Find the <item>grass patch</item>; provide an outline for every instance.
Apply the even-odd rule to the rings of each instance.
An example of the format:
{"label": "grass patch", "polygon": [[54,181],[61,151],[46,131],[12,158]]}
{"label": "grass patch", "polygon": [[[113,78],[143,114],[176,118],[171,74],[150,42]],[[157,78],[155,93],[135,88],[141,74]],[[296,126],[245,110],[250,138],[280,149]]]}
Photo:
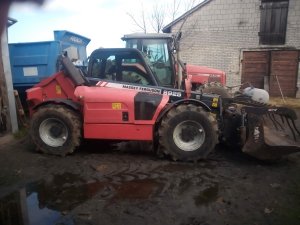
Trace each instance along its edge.
{"label": "grass patch", "polygon": [[18,131],[13,134],[13,135],[15,139],[21,139],[27,136],[29,131],[28,132],[28,128],[24,127],[21,127]]}
{"label": "grass patch", "polygon": [[273,105],[280,106],[284,106],[294,108],[299,108],[300,110],[300,99],[292,98],[287,98],[289,97],[284,98],[284,100],[280,97],[271,97],[269,103]]}

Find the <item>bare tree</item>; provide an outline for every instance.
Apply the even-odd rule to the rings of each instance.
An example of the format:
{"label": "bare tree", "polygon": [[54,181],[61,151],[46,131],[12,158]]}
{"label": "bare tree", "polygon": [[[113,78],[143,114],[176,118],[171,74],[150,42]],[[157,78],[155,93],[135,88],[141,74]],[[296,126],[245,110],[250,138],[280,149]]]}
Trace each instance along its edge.
{"label": "bare tree", "polygon": [[173,0],[173,1],[170,6],[171,10],[171,21],[174,21],[178,14],[180,10],[181,0]]}
{"label": "bare tree", "polygon": [[150,12],[150,16],[146,14],[145,9],[144,9],[142,0],[140,0],[141,2],[142,8],[141,6],[140,14],[136,15],[137,14],[127,12],[127,14],[131,19],[136,27],[137,27],[145,33],[146,33],[151,29],[148,29],[148,25],[151,25],[152,29],[152,31],[159,33],[163,28],[166,23],[164,22],[168,21],[169,22],[174,21],[179,14],[182,14],[187,11],[194,7],[195,5],[203,1],[204,0],[173,0],[168,4],[163,3],[159,2],[155,2],[152,9],[152,12]]}
{"label": "bare tree", "polygon": [[196,0],[187,0],[186,2],[185,0],[184,6],[184,10],[187,11],[191,9],[197,4],[201,2],[202,1]]}
{"label": "bare tree", "polygon": [[151,15],[152,20],[151,21],[151,25],[155,32],[158,33],[161,31],[164,25],[165,17],[165,7],[156,3],[153,8],[152,17]]}
{"label": "bare tree", "polygon": [[146,17],[144,7],[142,1],[141,4],[141,11],[140,9],[141,14],[137,17],[131,13],[127,12],[127,14],[132,20],[135,26],[136,26],[140,29],[145,33],[147,33]]}

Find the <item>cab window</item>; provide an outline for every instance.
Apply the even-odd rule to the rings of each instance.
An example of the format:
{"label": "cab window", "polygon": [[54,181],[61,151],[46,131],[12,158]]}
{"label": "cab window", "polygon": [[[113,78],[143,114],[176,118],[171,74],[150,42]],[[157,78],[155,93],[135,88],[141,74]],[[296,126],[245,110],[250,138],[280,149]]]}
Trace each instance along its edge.
{"label": "cab window", "polygon": [[140,57],[138,54],[134,54],[134,52],[130,54],[128,52],[106,53],[99,53],[100,54],[95,54],[91,62],[90,66],[91,70],[89,76],[93,78],[97,78],[110,81],[117,81],[129,83],[133,83],[145,85],[153,85],[153,80],[149,77]]}

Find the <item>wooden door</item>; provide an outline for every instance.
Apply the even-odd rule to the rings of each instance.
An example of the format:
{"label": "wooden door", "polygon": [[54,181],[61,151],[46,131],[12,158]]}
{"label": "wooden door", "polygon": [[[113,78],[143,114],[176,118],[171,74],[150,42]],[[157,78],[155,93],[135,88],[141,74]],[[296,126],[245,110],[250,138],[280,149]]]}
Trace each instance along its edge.
{"label": "wooden door", "polygon": [[270,86],[270,91],[269,89],[270,96],[281,96],[280,87],[284,97],[295,97],[297,89],[297,80],[299,57],[299,51],[272,51],[271,53]]}
{"label": "wooden door", "polygon": [[245,51],[244,53],[243,51],[242,70],[242,75],[241,80],[242,84],[246,83],[250,83],[255,87],[264,89],[264,77],[269,75],[269,67],[270,55],[268,51]]}
{"label": "wooden door", "polygon": [[255,87],[260,88],[268,87],[269,94],[273,97],[281,96],[281,90],[284,97],[295,97],[297,89],[297,79],[299,59],[299,51],[295,50],[287,50],[283,51],[277,50],[279,51],[247,51],[243,52],[242,71],[242,84],[249,82]]}

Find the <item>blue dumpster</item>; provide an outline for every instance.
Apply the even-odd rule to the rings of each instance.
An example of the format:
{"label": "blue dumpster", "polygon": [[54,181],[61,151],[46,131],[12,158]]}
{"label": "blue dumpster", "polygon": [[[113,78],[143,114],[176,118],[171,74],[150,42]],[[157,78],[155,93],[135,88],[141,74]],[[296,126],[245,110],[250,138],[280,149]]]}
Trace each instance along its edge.
{"label": "blue dumpster", "polygon": [[76,66],[85,68],[87,65],[87,58],[86,47],[91,40],[87,38],[69,31],[62,30],[60,31],[54,31],[54,41],[35,42],[19,43],[9,43],[9,51],[13,83],[14,89],[18,90],[22,101],[24,100],[25,90],[33,86],[56,72],[59,68],[57,62],[58,56],[62,54],[67,54],[68,56]]}
{"label": "blue dumpster", "polygon": [[69,31],[61,30],[63,31],[54,31],[54,41],[18,43],[9,43],[9,50],[12,74],[13,82],[14,87],[18,89],[20,87],[30,87],[56,72],[58,68],[57,63],[58,56],[66,52],[68,56],[76,66],[83,67],[87,67],[87,58],[86,47],[91,40],[87,38]]}
{"label": "blue dumpster", "polygon": [[60,53],[60,43],[57,41],[39,42],[25,43],[9,44],[9,50],[10,58],[12,73],[13,84],[15,89],[20,89],[32,87],[34,84],[38,83],[43,79],[47,77],[56,72],[56,65],[58,57]]}

